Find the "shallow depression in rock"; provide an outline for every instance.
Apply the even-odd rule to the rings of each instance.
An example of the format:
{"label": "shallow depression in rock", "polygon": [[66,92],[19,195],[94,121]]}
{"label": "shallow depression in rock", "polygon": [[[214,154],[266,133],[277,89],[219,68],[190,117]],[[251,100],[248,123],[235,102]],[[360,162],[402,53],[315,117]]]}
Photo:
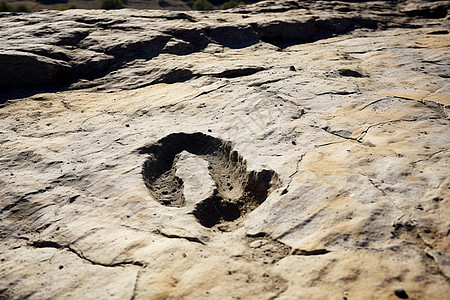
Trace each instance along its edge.
{"label": "shallow depression in rock", "polygon": [[149,155],[143,166],[142,174],[146,185],[154,199],[163,205],[175,207],[186,207],[186,199],[183,191],[184,183],[182,179],[176,175],[176,165],[181,152],[185,151],[203,158],[208,164],[209,174],[216,185],[212,195],[199,201],[195,206],[193,214],[204,227],[212,227],[220,223],[227,223],[240,219],[260,205],[274,188],[278,188],[281,184],[277,173],[272,170],[247,171],[246,161],[233,149],[231,143],[202,133],[173,133],[152,144],[139,149],[140,153]]}

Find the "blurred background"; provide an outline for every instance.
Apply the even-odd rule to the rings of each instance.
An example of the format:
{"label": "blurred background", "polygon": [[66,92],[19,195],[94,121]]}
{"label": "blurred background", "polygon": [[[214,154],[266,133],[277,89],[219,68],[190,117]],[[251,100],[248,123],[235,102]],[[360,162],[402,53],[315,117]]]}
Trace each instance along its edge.
{"label": "blurred background", "polygon": [[30,12],[42,9],[67,10],[68,9],[116,9],[125,8],[148,9],[185,10],[201,10],[224,9],[228,9],[239,5],[243,5],[251,3],[258,2],[258,0],[33,0],[0,0],[0,11],[5,12]]}

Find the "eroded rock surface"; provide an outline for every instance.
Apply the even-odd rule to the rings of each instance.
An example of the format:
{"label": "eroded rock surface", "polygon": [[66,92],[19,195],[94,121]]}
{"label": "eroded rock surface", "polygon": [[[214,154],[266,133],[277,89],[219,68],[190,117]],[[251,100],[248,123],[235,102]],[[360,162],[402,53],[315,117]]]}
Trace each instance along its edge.
{"label": "eroded rock surface", "polygon": [[448,1],[373,1],[356,3],[347,1],[281,1],[259,3],[221,12],[181,12],[122,10],[113,12],[80,10],[0,15],[0,82],[2,98],[0,140],[0,298],[24,299],[382,299],[443,299],[450,294],[450,218],[449,123],[448,110],[450,105]]}
{"label": "eroded rock surface", "polygon": [[176,83],[203,76],[232,77],[249,75],[262,70],[264,66],[250,66],[235,68],[231,66],[204,69],[184,59],[185,55],[198,52],[221,53],[226,48],[243,49],[262,42],[283,48],[296,43],[312,41],[350,32],[358,28],[422,27],[424,22],[418,22],[411,17],[419,16],[437,18],[445,18],[449,2],[418,3],[412,2],[387,2],[381,1],[358,3],[319,1],[299,1],[273,2],[269,1],[221,12],[183,12],[126,10],[114,11],[93,11],[73,10],[65,12],[42,11],[29,15],[1,14],[0,63],[2,70],[0,77],[0,88],[8,91],[23,87],[36,87],[59,90],[89,88],[100,90],[134,89],[157,83]]}

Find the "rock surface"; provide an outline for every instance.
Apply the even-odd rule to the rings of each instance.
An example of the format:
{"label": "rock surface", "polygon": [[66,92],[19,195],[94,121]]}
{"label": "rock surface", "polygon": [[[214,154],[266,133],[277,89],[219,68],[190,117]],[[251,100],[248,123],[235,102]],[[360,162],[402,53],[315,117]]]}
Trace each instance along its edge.
{"label": "rock surface", "polygon": [[321,299],[444,299],[450,295],[450,143],[448,110],[450,106],[449,22],[446,13],[450,2],[378,1],[352,3],[348,1],[284,1],[259,3],[222,12],[114,11],[73,10],[63,12],[43,11],[31,14],[0,14],[0,85],[2,98],[0,140],[0,299]]}

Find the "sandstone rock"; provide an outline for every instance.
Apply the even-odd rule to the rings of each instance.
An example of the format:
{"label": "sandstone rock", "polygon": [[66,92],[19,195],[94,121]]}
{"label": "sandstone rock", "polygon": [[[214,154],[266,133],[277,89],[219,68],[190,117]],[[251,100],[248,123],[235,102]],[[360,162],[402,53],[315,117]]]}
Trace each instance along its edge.
{"label": "sandstone rock", "polygon": [[[88,11],[76,10],[65,12],[40,11],[28,17],[4,14],[0,28],[4,33],[0,39],[2,46],[2,66],[5,71],[0,78],[0,86],[3,90],[34,86],[48,86],[52,84],[63,84],[62,89],[67,89],[67,84],[73,89],[86,88],[82,81],[106,78],[109,86],[103,88],[110,89],[119,85],[130,86],[123,81],[139,80],[142,71],[138,70],[143,61],[149,62],[164,53],[178,55],[185,55],[203,50],[210,44],[217,44],[232,48],[245,48],[261,41],[281,46],[330,37],[334,35],[346,33],[361,27],[368,28],[391,26],[404,26],[409,23],[407,17],[410,11],[407,7],[418,7],[413,3],[404,7],[403,14],[394,12],[395,4],[379,2],[364,4],[354,4],[353,9],[344,15],[334,13],[334,5],[326,1],[297,2],[291,1],[275,4],[269,1],[238,8],[225,12],[212,12],[207,14],[198,12],[180,13],[164,11],[143,11],[123,10],[94,15]],[[184,75],[167,80],[157,75],[144,80],[150,84],[161,82],[171,83],[190,79]],[[24,76],[27,68],[35,70],[31,76]],[[128,73],[117,76],[117,70],[127,69]],[[174,70],[175,66],[165,64],[166,70]],[[445,8],[445,2],[440,2],[431,7],[438,5]],[[132,89],[143,85],[131,85]],[[394,17],[397,24],[391,24]],[[107,76],[114,73],[114,79]],[[247,10],[250,15],[246,15],[243,10]]]}
{"label": "sandstone rock", "polygon": [[449,117],[450,96],[448,47],[450,43],[447,17],[423,14],[414,18],[407,10],[445,5],[449,2],[268,1],[224,11],[204,12],[181,12],[124,10],[110,12],[81,10],[0,15],[0,59],[1,110],[0,149],[0,298],[137,299],[394,299],[435,299],[450,294],[450,226]]}
{"label": "sandstone rock", "polygon": [[2,51],[0,54],[0,65],[2,66],[2,70],[0,80],[2,83],[2,88],[41,85],[46,85],[67,79],[71,71],[71,66],[65,62],[47,57],[19,51],[9,50],[11,51]]}

